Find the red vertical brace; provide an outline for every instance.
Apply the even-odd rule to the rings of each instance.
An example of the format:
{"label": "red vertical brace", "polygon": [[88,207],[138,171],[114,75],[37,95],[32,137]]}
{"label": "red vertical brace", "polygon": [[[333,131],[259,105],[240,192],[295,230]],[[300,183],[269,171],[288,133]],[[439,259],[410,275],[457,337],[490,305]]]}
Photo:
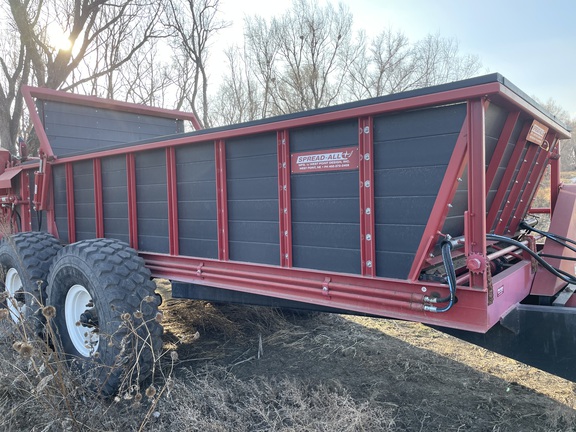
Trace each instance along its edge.
{"label": "red vertical brace", "polygon": [[135,249],[138,249],[138,227],[137,204],[136,177],[135,157],[133,153],[128,153],[126,156],[127,180],[128,217],[129,231],[129,238],[130,246]]}
{"label": "red vertical brace", "polygon": [[535,144],[529,144],[524,157],[521,161],[521,165],[508,197],[505,205],[495,229],[495,234],[510,234],[509,225],[514,225],[513,222],[517,216],[514,214],[514,210],[519,202],[521,194],[525,181],[529,175],[532,163],[540,147]]}
{"label": "red vertical brace", "polygon": [[363,117],[359,119],[359,141],[360,163],[359,167],[360,193],[360,231],[362,275],[374,277],[376,273],[375,231],[374,208],[374,169],[373,117]]}
{"label": "red vertical brace", "polygon": [[93,160],[93,169],[94,191],[95,213],[96,237],[99,238],[104,238],[104,223],[103,200],[102,173],[101,165],[101,161],[98,157]]}
{"label": "red vertical brace", "polygon": [[292,236],[291,213],[291,201],[290,180],[291,166],[289,140],[289,135],[288,130],[282,130],[277,132],[278,164],[279,203],[279,225],[280,247],[280,265],[283,267],[292,267]]}
{"label": "red vertical brace", "polygon": [[529,175],[528,184],[522,193],[515,213],[516,217],[515,223],[510,224],[509,229],[510,231],[515,232],[521,220],[520,220],[525,214],[530,205],[533,198],[540,184],[540,182],[546,170],[546,165],[550,154],[554,149],[556,141],[556,133],[550,129],[546,137],[546,142],[550,144],[550,149],[542,149],[539,154],[534,168],[532,170]]}
{"label": "red vertical brace", "polygon": [[48,190],[45,191],[45,194],[48,198],[49,203],[50,203],[47,207],[46,217],[47,219],[47,231],[51,234],[57,238],[59,238],[59,235],[55,219],[55,215],[54,202],[55,201],[54,194],[54,186],[52,174],[52,170],[50,167],[50,180]]}
{"label": "red vertical brace", "polygon": [[520,114],[520,111],[514,111],[509,113],[501,133],[489,164],[486,175],[486,193],[488,194],[494,180],[507,147]]}
{"label": "red vertical brace", "polygon": [[218,240],[218,260],[229,260],[228,225],[227,192],[226,157],[225,140],[216,140],[215,145],[216,184],[217,194],[217,218]]}
{"label": "red vertical brace", "polygon": [[[486,256],[486,200],[485,135],[485,119],[484,104],[482,99],[469,100],[467,105],[468,137],[468,210],[465,215],[467,231],[465,235],[465,243],[467,255],[481,256],[480,263]],[[482,267],[478,273],[471,271],[470,282],[470,287],[482,289],[487,287],[487,279],[486,266]]]}
{"label": "red vertical brace", "polygon": [[[551,178],[551,191],[550,189],[551,212],[554,212],[554,208],[555,208],[558,197],[560,191],[561,179],[560,161],[558,157],[552,157],[550,160],[550,164],[551,170],[550,174]],[[556,155],[560,155],[560,143],[557,143]]]}
{"label": "red vertical brace", "polygon": [[75,210],[74,187],[74,177],[73,166],[70,162],[65,165],[66,193],[67,208],[68,230],[68,242],[72,243],[76,242]]}
{"label": "red vertical brace", "polygon": [[530,122],[526,122],[519,136],[514,148],[513,152],[507,165],[506,170],[498,187],[497,192],[489,210],[487,218],[487,226],[491,230],[495,225],[498,214],[504,203],[505,198],[516,169],[516,167],[522,155],[524,147],[526,143],[526,137],[530,126]]}
{"label": "red vertical brace", "polygon": [[21,180],[20,184],[21,192],[21,200],[27,204],[20,206],[21,210],[21,231],[26,232],[31,230],[31,211],[32,205],[30,202],[30,175],[33,171],[29,170],[21,171]]}
{"label": "red vertical brace", "polygon": [[166,154],[167,178],[168,217],[169,243],[169,252],[173,255],[178,255],[179,251],[178,200],[177,187],[176,164],[175,147],[166,147]]}

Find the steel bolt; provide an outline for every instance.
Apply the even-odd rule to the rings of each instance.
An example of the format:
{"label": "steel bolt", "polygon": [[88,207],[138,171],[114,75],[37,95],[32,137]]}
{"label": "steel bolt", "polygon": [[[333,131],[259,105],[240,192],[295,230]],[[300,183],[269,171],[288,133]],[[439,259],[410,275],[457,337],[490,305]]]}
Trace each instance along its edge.
{"label": "steel bolt", "polygon": [[370,130],[368,126],[367,126],[365,127],[364,128],[364,132],[365,134],[369,134]]}
{"label": "steel bolt", "polygon": [[372,267],[372,261],[367,261],[366,264],[367,267],[370,268]]}
{"label": "steel bolt", "polygon": [[366,208],[365,213],[366,215],[370,215],[371,213],[371,208]]}
{"label": "steel bolt", "polygon": [[365,237],[367,241],[371,241],[372,237],[371,234],[366,234],[366,237]]}
{"label": "steel bolt", "polygon": [[368,180],[364,182],[364,186],[367,188],[371,187],[370,186],[370,181]]}
{"label": "steel bolt", "polygon": [[472,271],[477,271],[481,269],[481,267],[482,263],[481,263],[480,259],[476,258],[472,258],[468,260],[468,268]]}
{"label": "steel bolt", "polygon": [[427,287],[423,287],[425,286],[421,287],[421,291],[424,293],[427,292]]}
{"label": "steel bolt", "polygon": [[364,160],[369,161],[370,159],[370,155],[369,153],[365,153],[364,156]]}

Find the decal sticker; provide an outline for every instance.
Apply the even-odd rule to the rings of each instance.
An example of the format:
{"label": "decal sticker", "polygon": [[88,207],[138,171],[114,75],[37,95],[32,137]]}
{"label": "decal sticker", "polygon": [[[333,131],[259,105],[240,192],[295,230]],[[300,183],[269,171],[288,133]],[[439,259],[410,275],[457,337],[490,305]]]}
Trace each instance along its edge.
{"label": "decal sticker", "polygon": [[344,148],[297,153],[291,154],[291,172],[294,174],[329,171],[348,170],[358,169],[359,164],[359,156],[358,147],[348,147]]}

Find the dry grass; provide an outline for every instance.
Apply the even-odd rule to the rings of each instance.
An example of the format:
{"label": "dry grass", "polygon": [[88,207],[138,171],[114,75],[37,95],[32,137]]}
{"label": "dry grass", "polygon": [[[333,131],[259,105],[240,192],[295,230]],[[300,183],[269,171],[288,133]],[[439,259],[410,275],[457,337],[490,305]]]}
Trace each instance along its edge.
{"label": "dry grass", "polygon": [[163,401],[160,408],[164,410],[164,416],[170,420],[170,426],[176,430],[203,431],[324,431],[385,431],[394,430],[393,409],[384,410],[371,407],[368,402],[356,402],[346,390],[336,382],[316,385],[288,378],[274,379],[259,377],[250,380],[240,379],[228,368],[216,367],[206,367],[197,371],[187,370],[183,380],[178,381],[170,398]]}

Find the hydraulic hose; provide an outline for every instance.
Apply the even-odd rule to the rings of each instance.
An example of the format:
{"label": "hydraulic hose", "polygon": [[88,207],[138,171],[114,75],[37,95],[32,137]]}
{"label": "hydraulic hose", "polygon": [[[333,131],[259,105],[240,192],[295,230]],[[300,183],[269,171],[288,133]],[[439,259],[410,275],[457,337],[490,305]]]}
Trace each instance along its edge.
{"label": "hydraulic hose", "polygon": [[427,297],[424,300],[430,303],[449,303],[445,306],[440,308],[432,305],[425,305],[423,310],[431,312],[440,313],[449,311],[457,301],[456,294],[456,277],[454,265],[452,258],[451,253],[453,247],[450,241],[446,241],[441,244],[442,257],[447,276],[447,280],[449,287],[449,296],[441,298]]}
{"label": "hydraulic hose", "polygon": [[487,234],[486,236],[487,240],[491,240],[511,244],[521,249],[526,252],[530,255],[543,267],[548,271],[557,277],[570,284],[576,284],[576,276],[571,275],[568,273],[558,269],[552,266],[538,255],[538,254],[522,243],[510,238],[503,236],[492,234]]}
{"label": "hydraulic hose", "polygon": [[569,249],[574,252],[576,252],[576,248],[567,244],[570,243],[576,245],[576,241],[566,237],[552,233],[543,231],[529,225],[523,222],[520,224],[520,228],[524,229],[528,231],[532,231],[545,237]]}

